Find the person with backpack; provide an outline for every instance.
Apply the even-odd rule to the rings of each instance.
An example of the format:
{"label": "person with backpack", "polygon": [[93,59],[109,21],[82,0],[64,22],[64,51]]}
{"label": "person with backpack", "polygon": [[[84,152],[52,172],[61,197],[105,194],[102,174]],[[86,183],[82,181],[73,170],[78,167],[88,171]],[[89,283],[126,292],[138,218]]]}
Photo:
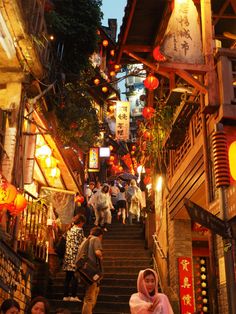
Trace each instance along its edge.
{"label": "person with backpack", "polygon": [[[99,227],[95,227],[90,230],[88,253],[88,259],[94,264],[98,265],[99,269],[100,267],[100,272],[103,272],[103,268],[102,264],[103,256],[102,242],[103,236],[103,229]],[[93,308],[95,307],[100,289],[100,281],[91,282],[86,280],[85,281],[83,276],[82,281],[84,280],[85,285],[85,294],[83,302],[82,312],[80,313],[85,314],[92,314],[93,312]]]}
{"label": "person with backpack", "polygon": [[[78,215],[73,221],[71,228],[66,232],[66,245],[65,252],[62,269],[66,272],[66,275],[64,283],[64,294],[63,301],[76,301],[81,302],[81,301],[76,294],[77,292],[78,281],[74,274],[76,269],[75,263],[79,245],[83,242],[84,238],[83,226],[86,221],[86,217],[83,215]],[[71,284],[71,289],[69,288]],[[71,291],[71,296],[69,295]]]}
{"label": "person with backpack", "polygon": [[130,182],[130,186],[128,188],[126,192],[126,197],[128,205],[128,216],[129,224],[132,224],[133,218],[136,217],[138,223],[140,219],[141,208],[142,206],[142,193],[140,189],[137,185],[135,180],[133,178]]}

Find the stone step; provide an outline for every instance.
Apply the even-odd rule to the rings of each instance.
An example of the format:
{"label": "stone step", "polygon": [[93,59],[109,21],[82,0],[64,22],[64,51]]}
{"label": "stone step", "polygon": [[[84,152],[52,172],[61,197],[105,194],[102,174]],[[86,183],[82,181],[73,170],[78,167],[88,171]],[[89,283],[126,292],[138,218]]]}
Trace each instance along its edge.
{"label": "stone step", "polygon": [[[142,241],[129,240],[125,241],[121,240],[117,241],[118,240],[110,240],[112,241],[107,241],[103,243],[103,249],[105,253],[107,249],[108,250],[122,250],[127,251],[134,250],[134,249],[142,251],[142,250],[146,249],[145,243]],[[130,242],[127,242],[128,241]]]}
{"label": "stone step", "polygon": [[[129,301],[131,294],[136,292],[137,278],[139,271],[152,266],[151,252],[146,249],[146,244],[144,238],[143,226],[141,224],[123,225],[117,222],[113,218],[113,222],[108,231],[104,235],[103,244],[104,258],[103,262],[104,266],[104,277],[101,283],[101,287],[96,306],[93,312],[95,314],[126,314],[130,313],[129,306]],[[53,309],[60,307],[65,307],[71,310],[72,314],[81,313],[82,304],[77,302],[62,302],[65,272],[59,270],[52,281],[52,285],[49,290],[48,296]],[[81,282],[78,287],[78,295],[80,299],[83,299],[85,291],[84,285]]]}
{"label": "stone step", "polygon": [[135,259],[120,259],[116,258],[107,260],[105,259],[104,258],[103,263],[104,271],[106,272],[108,271],[110,267],[134,267],[147,267],[149,266],[151,262],[150,258],[146,258],[140,259],[138,257]]}
{"label": "stone step", "polygon": [[[116,295],[130,296],[131,294],[136,292],[136,287],[130,286],[110,286],[112,285],[107,286],[103,284],[101,284],[100,294],[99,292],[100,299],[103,299],[103,295],[106,298],[107,295],[111,295],[118,296]],[[49,293],[48,294],[49,297],[53,299],[53,298],[61,300],[63,299],[63,284],[62,284],[58,286],[54,286],[54,289]],[[79,297],[79,298],[83,298],[84,294],[84,286],[79,285],[78,288],[77,293]]]}
{"label": "stone step", "polygon": [[151,267],[151,263],[147,263],[144,265],[136,266],[132,266],[126,267],[128,266],[122,266],[116,267],[118,266],[112,266],[106,269],[106,274],[126,274],[135,273],[137,279],[137,276],[140,270],[144,269],[148,267]]}
{"label": "stone step", "polygon": [[130,250],[124,249],[106,249],[104,253],[104,260],[108,259],[117,258],[121,258],[125,259],[130,258],[130,259],[135,258],[138,256],[139,259],[144,258],[149,258],[151,257],[151,253],[148,251],[139,250],[135,249]]}
{"label": "stone step", "polygon": [[[98,299],[95,307],[93,313],[109,314],[113,313],[114,314],[127,314],[131,312],[129,310],[129,306],[128,302],[106,302],[102,301],[102,302]],[[55,299],[51,299],[50,301],[51,307],[55,309],[60,307],[64,307],[68,308],[71,312],[76,314],[81,312],[82,307],[82,303],[80,302],[67,302],[60,300]]]}

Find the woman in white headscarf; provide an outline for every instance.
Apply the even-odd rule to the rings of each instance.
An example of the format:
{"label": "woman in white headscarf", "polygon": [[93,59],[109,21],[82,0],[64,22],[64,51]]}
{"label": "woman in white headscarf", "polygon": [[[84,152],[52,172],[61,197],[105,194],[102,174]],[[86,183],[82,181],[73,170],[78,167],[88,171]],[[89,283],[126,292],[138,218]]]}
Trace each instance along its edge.
{"label": "woman in white headscarf", "polygon": [[137,288],[138,292],[131,295],[129,303],[131,314],[151,314],[149,313],[158,314],[174,314],[168,298],[165,294],[158,292],[158,278],[156,272],[152,269],[148,268],[140,271],[138,276],[137,283]]}

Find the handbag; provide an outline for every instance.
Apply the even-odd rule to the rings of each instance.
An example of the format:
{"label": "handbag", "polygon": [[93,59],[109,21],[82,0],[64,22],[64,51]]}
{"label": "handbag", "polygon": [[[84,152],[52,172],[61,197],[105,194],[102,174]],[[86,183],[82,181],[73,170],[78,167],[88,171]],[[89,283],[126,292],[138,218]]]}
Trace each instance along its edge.
{"label": "handbag", "polygon": [[59,239],[55,245],[55,250],[59,258],[64,258],[65,253],[66,249],[66,234],[63,234]]}
{"label": "handbag", "polygon": [[90,238],[88,238],[84,241],[83,241],[79,248],[76,259],[76,275],[78,275],[85,283],[90,285],[101,280],[103,276],[102,270],[99,259],[98,259],[97,263],[95,263],[91,260],[89,259],[88,254],[89,250]]}
{"label": "handbag", "polygon": [[88,259],[81,268],[77,269],[78,273],[80,277],[85,283],[90,285],[94,283],[99,282],[103,277],[103,275],[99,265],[95,264],[89,259]]}

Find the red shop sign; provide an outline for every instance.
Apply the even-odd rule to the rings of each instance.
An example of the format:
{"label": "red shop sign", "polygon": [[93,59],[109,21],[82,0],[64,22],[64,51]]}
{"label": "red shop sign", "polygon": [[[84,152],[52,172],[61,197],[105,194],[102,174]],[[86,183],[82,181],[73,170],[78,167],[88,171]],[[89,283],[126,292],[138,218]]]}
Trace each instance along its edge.
{"label": "red shop sign", "polygon": [[180,303],[181,305],[181,314],[189,314],[194,313],[194,309],[193,284],[192,263],[192,259],[189,257],[180,257],[179,259],[178,257],[179,278]]}

